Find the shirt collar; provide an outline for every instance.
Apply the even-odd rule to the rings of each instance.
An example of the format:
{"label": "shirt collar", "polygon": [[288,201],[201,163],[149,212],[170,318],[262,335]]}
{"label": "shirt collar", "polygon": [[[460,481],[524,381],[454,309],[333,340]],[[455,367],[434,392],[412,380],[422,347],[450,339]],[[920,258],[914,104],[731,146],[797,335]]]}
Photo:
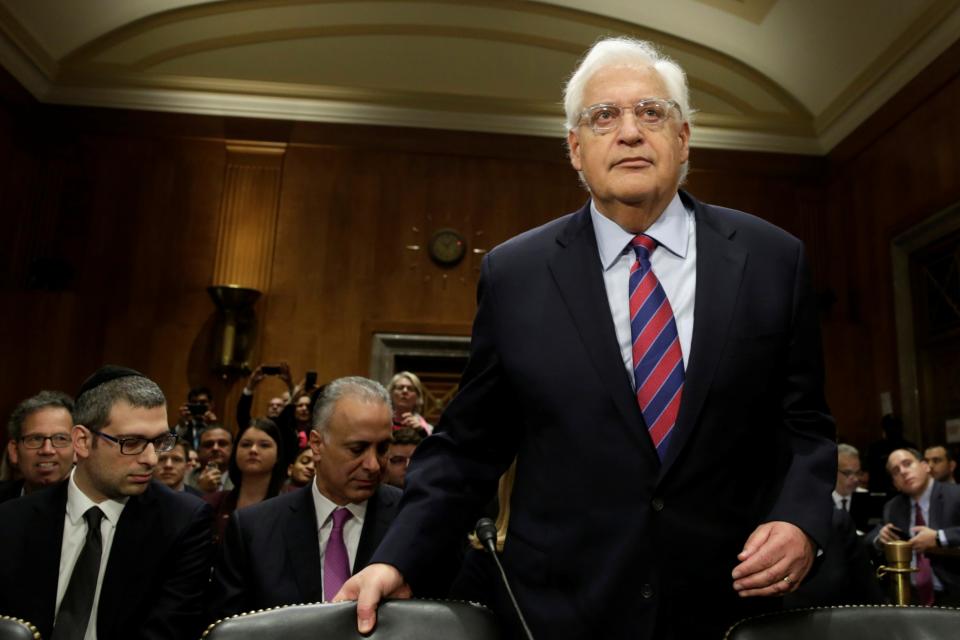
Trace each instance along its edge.
{"label": "shirt collar", "polygon": [[[317,520],[317,528],[319,531],[330,518],[334,510],[340,507],[320,492],[319,488],[316,481],[311,482],[313,498]],[[368,501],[364,501],[360,503],[349,503],[343,506],[350,511],[354,519],[362,525],[366,512]]]}
{"label": "shirt collar", "polygon": [[[690,212],[686,211],[678,192],[659,217],[644,233],[674,254],[681,258],[686,258],[689,236]],[[635,234],[625,230],[597,209],[595,201],[591,199],[590,211],[601,260],[604,270],[609,269],[626,250]]]}
{"label": "shirt collar", "polygon": [[920,504],[922,511],[929,511],[930,502],[932,490],[935,481],[931,478],[930,478],[924,491],[916,500],[911,500],[915,504]]}
{"label": "shirt collar", "polygon": [[83,515],[93,506],[98,506],[112,526],[116,527],[126,503],[129,498],[117,499],[108,499],[98,503],[90,499],[79,487],[76,483],[75,476],[78,468],[74,467],[69,477],[67,491],[67,500],[66,513],[72,525],[78,526],[84,520]]}

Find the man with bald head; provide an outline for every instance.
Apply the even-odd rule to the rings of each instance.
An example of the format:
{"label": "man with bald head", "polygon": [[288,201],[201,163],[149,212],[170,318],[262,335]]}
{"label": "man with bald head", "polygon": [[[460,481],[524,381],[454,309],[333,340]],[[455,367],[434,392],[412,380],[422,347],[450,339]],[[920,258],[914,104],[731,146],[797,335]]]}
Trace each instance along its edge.
{"label": "man with bald head", "polygon": [[[564,100],[569,158],[590,195],[582,209],[508,241],[484,255],[469,361],[460,386],[433,435],[420,445],[407,473],[402,509],[369,567],[347,582],[339,597],[358,600],[358,627],[367,632],[375,622],[375,605],[383,596],[417,595],[438,550],[457,543],[495,493],[498,479],[515,458],[517,465],[502,561],[535,638],[676,639],[722,637],[725,627],[744,614],[772,609],[805,578],[831,527],[831,494],[836,478],[835,430],[824,399],[818,318],[802,242],[770,224],[745,213],[705,204],[679,188],[688,172],[692,119],[685,74],[679,65],[647,42],[617,37],[595,43],[567,84]],[[509,633],[519,634],[508,599],[501,590],[489,598]]]}

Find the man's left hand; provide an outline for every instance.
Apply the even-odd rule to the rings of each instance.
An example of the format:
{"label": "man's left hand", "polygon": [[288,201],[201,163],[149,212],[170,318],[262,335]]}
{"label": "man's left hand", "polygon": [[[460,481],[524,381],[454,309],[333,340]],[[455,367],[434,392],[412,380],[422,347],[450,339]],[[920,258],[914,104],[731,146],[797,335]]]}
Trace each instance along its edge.
{"label": "man's left hand", "polygon": [[782,595],[796,589],[809,571],[814,559],[814,543],[798,526],[782,521],[775,521],[760,525],[750,536],[738,558],[742,562],[734,568],[732,576],[734,580],[733,586],[741,597]]}
{"label": "man's left hand", "polygon": [[912,549],[916,552],[925,552],[937,546],[937,532],[929,527],[923,526],[915,526],[910,528],[911,533],[913,536],[909,541]]}

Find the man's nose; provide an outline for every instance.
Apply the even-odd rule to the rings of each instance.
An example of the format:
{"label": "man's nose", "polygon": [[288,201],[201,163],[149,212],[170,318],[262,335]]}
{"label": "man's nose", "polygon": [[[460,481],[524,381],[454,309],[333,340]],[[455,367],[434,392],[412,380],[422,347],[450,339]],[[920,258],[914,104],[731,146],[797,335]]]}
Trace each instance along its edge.
{"label": "man's nose", "polygon": [[54,454],[55,452],[52,441],[51,439],[45,439],[40,449],[39,450],[39,454],[50,455]]}
{"label": "man's nose", "polygon": [[643,139],[645,134],[645,129],[640,125],[634,112],[630,109],[624,109],[621,115],[621,124],[618,130],[618,136],[621,141],[633,144]]}
{"label": "man's nose", "polygon": [[140,462],[149,466],[156,466],[158,463],[158,454],[154,445],[152,442],[148,442],[144,450],[139,457]]}

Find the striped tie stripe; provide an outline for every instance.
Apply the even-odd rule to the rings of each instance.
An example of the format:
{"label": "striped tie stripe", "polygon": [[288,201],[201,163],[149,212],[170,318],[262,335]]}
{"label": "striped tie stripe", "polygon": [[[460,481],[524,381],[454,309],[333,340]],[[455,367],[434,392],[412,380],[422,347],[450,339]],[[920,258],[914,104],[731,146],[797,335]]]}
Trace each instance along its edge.
{"label": "striped tie stripe", "polygon": [[637,258],[630,271],[629,294],[632,346],[636,395],[651,437],[661,459],[665,453],[678,415],[684,380],[683,361],[675,319],[665,292],[651,269],[650,255],[657,245],[653,238],[640,234],[631,243]]}

